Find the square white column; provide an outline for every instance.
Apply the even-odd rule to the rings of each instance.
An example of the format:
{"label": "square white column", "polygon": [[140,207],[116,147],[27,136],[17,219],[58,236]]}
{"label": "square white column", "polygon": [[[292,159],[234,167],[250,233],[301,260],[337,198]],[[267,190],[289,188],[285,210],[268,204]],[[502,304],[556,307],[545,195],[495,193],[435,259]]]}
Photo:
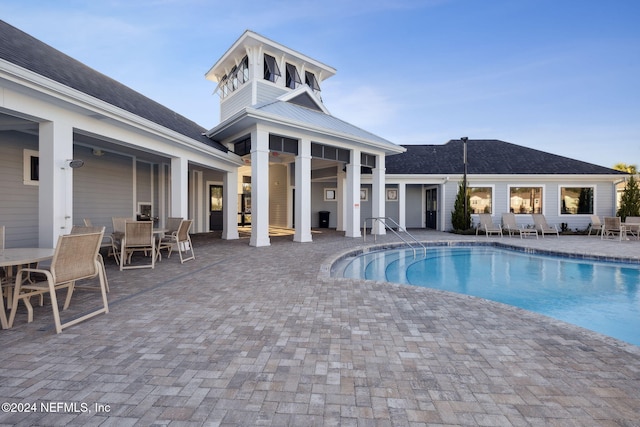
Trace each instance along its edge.
{"label": "square white column", "polygon": [[[375,218],[384,218],[386,214],[385,203],[386,205],[385,184],[385,159],[384,155],[378,155],[376,158],[376,166],[372,171],[373,178],[372,187],[372,216]],[[373,234],[383,235],[386,234],[386,229],[383,222],[379,221],[374,221],[372,231]],[[392,223],[387,225],[392,226]]]}
{"label": "square white column", "polygon": [[171,159],[171,211],[170,213],[172,217],[181,217],[187,219],[189,218],[188,204],[189,200],[188,193],[188,159],[181,157],[175,157]]}
{"label": "square white column", "polygon": [[235,169],[224,174],[223,183],[223,224],[222,239],[229,240],[239,239],[237,214],[238,210],[238,170]]}
{"label": "square white column", "polygon": [[346,167],[339,163],[337,174],[337,192],[336,196],[337,206],[337,224],[336,231],[345,231],[346,215],[346,211],[345,209],[347,205],[346,194]]}
{"label": "square white column", "polygon": [[269,133],[257,126],[251,133],[251,168],[252,172],[251,191],[251,220],[252,230],[249,245],[255,247],[270,246],[269,229]]}
{"label": "square white column", "polygon": [[298,242],[312,242],[311,227],[311,140],[302,138],[298,141],[298,155],[295,160],[295,186],[296,190],[295,203],[295,229],[293,241]]}
{"label": "square white column", "polygon": [[69,162],[73,157],[73,127],[68,123],[59,120],[54,122],[44,122],[39,124],[39,186],[38,193],[39,213],[39,247],[55,247],[59,235],[70,233],[73,222],[73,169],[69,166]]}
{"label": "square white column", "polygon": [[398,184],[398,196],[399,218],[399,224],[401,228],[406,229],[406,183],[402,182]]}
{"label": "square white column", "polygon": [[346,222],[345,237],[361,237],[360,226],[360,208],[361,202],[360,197],[361,177],[360,150],[356,149],[351,149],[351,162],[347,165],[346,178],[346,198],[347,202],[346,211]]}

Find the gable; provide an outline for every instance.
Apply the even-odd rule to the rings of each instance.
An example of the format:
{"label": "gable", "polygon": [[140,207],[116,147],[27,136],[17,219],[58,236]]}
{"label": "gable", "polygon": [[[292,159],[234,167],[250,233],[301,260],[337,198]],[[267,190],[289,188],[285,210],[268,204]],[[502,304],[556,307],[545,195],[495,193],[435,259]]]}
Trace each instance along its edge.
{"label": "gable", "polygon": [[320,112],[324,112],[318,105],[316,101],[311,97],[309,93],[305,92],[301,94],[288,100],[288,102],[307,108],[309,108]]}

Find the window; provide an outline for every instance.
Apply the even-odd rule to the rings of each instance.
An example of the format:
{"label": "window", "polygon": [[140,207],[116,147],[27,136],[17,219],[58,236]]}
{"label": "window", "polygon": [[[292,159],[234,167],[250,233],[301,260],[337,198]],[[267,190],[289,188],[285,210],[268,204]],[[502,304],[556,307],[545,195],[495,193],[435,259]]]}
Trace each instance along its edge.
{"label": "window", "polygon": [[510,187],[510,212],[517,214],[523,214],[542,213],[543,204],[542,199],[543,194],[542,191],[542,187]]}
{"label": "window", "polygon": [[560,198],[561,214],[573,215],[578,214],[594,214],[594,188],[590,187],[560,187]]}
{"label": "window", "polygon": [[287,63],[286,66],[286,86],[289,88],[294,89],[301,84],[301,80],[296,68],[294,65]]}
{"label": "window", "polygon": [[310,72],[306,71],[305,72],[305,82],[309,87],[315,91],[320,91],[320,88],[316,78],[314,74]]}
{"label": "window", "polygon": [[282,75],[279,68],[274,57],[264,53],[264,79],[269,81],[276,82],[277,78]]}
{"label": "window", "polygon": [[246,55],[238,65],[233,67],[229,73],[224,75],[221,79],[217,89],[216,90],[220,95],[223,98],[227,97],[232,92],[238,89],[243,84],[249,80],[248,58]]}
{"label": "window", "polygon": [[469,192],[471,209],[471,213],[475,214],[486,213],[492,214],[492,187],[469,187]]}
{"label": "window", "polygon": [[39,185],[39,155],[38,151],[25,149],[23,151],[23,185]]}

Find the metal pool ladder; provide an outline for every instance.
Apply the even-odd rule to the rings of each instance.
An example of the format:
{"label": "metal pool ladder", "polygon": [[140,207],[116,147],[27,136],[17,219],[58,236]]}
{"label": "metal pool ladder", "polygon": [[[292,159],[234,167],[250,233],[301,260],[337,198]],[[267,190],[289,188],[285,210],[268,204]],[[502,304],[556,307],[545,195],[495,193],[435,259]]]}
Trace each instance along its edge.
{"label": "metal pool ladder", "polygon": [[[400,239],[413,250],[414,258],[416,257],[416,247],[413,245],[416,244],[422,247],[424,256],[426,256],[426,246],[420,242],[404,228],[401,227],[396,221],[391,218],[387,217],[371,217],[365,219],[363,225],[363,241],[366,241],[366,227],[367,221],[371,220],[371,226],[372,230],[375,223],[380,221],[384,226],[385,228],[389,230]],[[415,244],[412,244],[406,239],[399,234],[396,230],[387,224],[387,220],[391,223],[400,231],[406,233]],[[374,234],[374,243],[377,239],[377,236],[378,235]]]}

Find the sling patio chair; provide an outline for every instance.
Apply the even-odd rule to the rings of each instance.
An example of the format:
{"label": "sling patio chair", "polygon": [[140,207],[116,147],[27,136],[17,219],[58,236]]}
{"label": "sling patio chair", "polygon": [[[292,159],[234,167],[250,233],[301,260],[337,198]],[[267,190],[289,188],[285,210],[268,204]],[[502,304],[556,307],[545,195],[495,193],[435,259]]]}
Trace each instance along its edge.
{"label": "sling patio chair", "polygon": [[588,235],[590,236],[593,230],[594,231],[595,229],[595,233],[596,237],[597,235],[602,233],[602,228],[603,224],[598,215],[591,215],[591,222],[588,228]]}
{"label": "sling patio chair", "polygon": [[627,216],[623,224],[625,228],[626,236],[635,238],[636,240],[640,240],[640,216]]}
{"label": "sling patio chair", "polygon": [[617,238],[621,241],[625,233],[625,229],[621,222],[621,217],[604,217],[604,223],[601,235],[601,239]]}
{"label": "sling patio chair", "polygon": [[[128,269],[147,268],[154,268],[157,255],[156,250],[155,238],[153,234],[153,225],[152,221],[130,221],[125,222],[125,232],[120,242],[120,249],[119,253],[120,263],[120,270]],[[143,251],[145,255],[150,255],[151,263],[139,265],[141,264],[132,265],[131,263],[133,252]]]}
{"label": "sling patio chair", "polygon": [[[56,332],[61,333],[63,329],[81,322],[96,315],[109,312],[105,282],[104,271],[98,259],[98,254],[104,231],[92,233],[63,235],[58,238],[57,245],[49,269],[31,268],[23,268],[18,271],[16,277],[12,308],[8,323],[9,329],[13,325],[19,301],[23,301],[28,310],[28,322],[33,322],[33,308],[30,302],[31,296],[41,296],[48,293],[50,296]],[[66,288],[67,292],[63,310],[68,308],[72,297],[76,281],[99,277],[102,307],[66,322],[61,322],[57,299],[57,290]],[[39,273],[44,275],[45,281],[32,283],[24,280],[24,276],[32,273]]]}
{"label": "sling patio chair", "polygon": [[124,235],[126,222],[133,219],[129,217],[112,217],[112,223],[113,231],[111,235],[112,253],[117,263],[121,265],[120,258],[121,241]]}
{"label": "sling patio chair", "polygon": [[182,220],[177,232],[162,239],[159,245],[158,252],[162,249],[168,249],[168,259],[174,249],[178,251],[182,263],[189,260],[195,259],[193,248],[189,233],[193,220]]}
{"label": "sling patio chair", "polygon": [[555,234],[559,239],[559,231],[556,226],[549,226],[544,215],[542,214],[532,214],[533,220],[535,225],[535,229],[541,234],[544,239],[545,234]]}
{"label": "sling patio chair", "polygon": [[481,213],[483,214],[478,214],[480,223],[476,229],[476,235],[478,235],[479,230],[483,230],[487,238],[492,234],[496,234],[503,238],[502,228],[498,226],[494,225],[491,214],[487,214]]}
{"label": "sling patio chair", "polygon": [[[103,238],[102,242],[104,242],[104,233],[105,227],[97,227],[89,225],[90,226],[73,226],[70,234],[86,234],[90,233],[103,232]],[[100,264],[103,273],[105,284],[106,291],[109,292],[109,286],[103,257],[98,250],[97,259]],[[101,248],[105,244],[101,243]],[[86,219],[85,222],[86,225]]]}

